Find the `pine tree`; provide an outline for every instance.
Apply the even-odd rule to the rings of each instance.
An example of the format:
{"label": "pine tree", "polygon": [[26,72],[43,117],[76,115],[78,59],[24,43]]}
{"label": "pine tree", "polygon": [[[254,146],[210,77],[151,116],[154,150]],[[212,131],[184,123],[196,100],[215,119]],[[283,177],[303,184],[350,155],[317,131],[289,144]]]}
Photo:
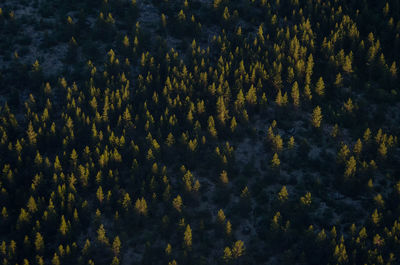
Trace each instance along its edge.
{"label": "pine tree", "polygon": [[283,141],[280,135],[278,134],[276,134],[273,140],[273,144],[274,150],[277,154],[278,153],[282,150],[283,146]]}
{"label": "pine tree", "polygon": [[28,235],[25,235],[23,243],[24,249],[28,250],[31,248],[30,244],[31,246],[30,241]]}
{"label": "pine tree", "polygon": [[188,170],[187,170],[184,175],[183,178],[183,183],[184,181],[186,191],[190,192],[192,189],[193,181],[194,179],[192,173]]}
{"label": "pine tree", "polygon": [[378,225],[380,223],[381,219],[381,215],[378,211],[376,208],[371,216],[371,219],[373,224]]}
{"label": "pine tree", "polygon": [[61,223],[59,229],[59,230],[64,237],[67,233],[68,231],[68,226],[64,216],[63,214],[61,217]]}
{"label": "pine tree", "polygon": [[314,63],[312,54],[310,54],[307,60],[306,68],[306,72],[305,83],[306,85],[310,85],[311,81],[311,75],[312,77]]}
{"label": "pine tree", "polygon": [[271,164],[273,168],[276,168],[280,166],[280,161],[277,153],[275,153],[271,161]]}
{"label": "pine tree", "polygon": [[356,161],[354,157],[355,156],[351,156],[347,162],[346,161],[345,177],[349,177],[354,175],[356,171]]}
{"label": "pine tree", "polygon": [[219,120],[222,124],[225,124],[225,122],[228,118],[229,119],[228,113],[228,109],[225,107],[224,98],[221,96],[219,96],[217,102],[217,110],[218,116],[217,116]]}
{"label": "pine tree", "polygon": [[[187,115],[187,119],[189,122],[190,123],[194,122],[193,121],[193,114],[191,110],[190,109]],[[220,118],[220,116],[217,117]],[[218,109],[218,106],[217,107]]]}
{"label": "pine tree", "polygon": [[346,55],[345,57],[345,61],[343,67],[343,71],[348,74],[352,73],[353,72],[352,67],[352,61],[350,56]]}
{"label": "pine tree", "polygon": [[250,121],[249,120],[249,117],[246,109],[244,109],[242,113],[243,120],[246,122]]}
{"label": "pine tree", "polygon": [[201,186],[199,180],[196,180],[193,186],[193,190],[194,192],[198,192]]}
{"label": "pine tree", "polygon": [[268,100],[267,99],[265,92],[263,92],[261,97],[260,104],[262,107],[266,107],[267,105]]}
{"label": "pine tree", "polygon": [[279,201],[284,202],[287,200],[289,195],[287,191],[286,186],[283,186],[281,190],[278,194],[278,197]]}
{"label": "pine tree", "polygon": [[245,103],[245,99],[244,95],[242,91],[242,89],[240,89],[237,95],[237,97],[234,103],[235,109],[237,113],[240,113],[241,111],[244,107]]}
{"label": "pine tree", "polygon": [[75,208],[74,210],[73,217],[75,224],[79,224],[79,218],[77,209]]}
{"label": "pine tree", "polygon": [[131,120],[131,115],[128,108],[126,108],[123,114],[123,120],[126,122],[124,123],[129,123]]}
{"label": "pine tree", "polygon": [[248,199],[250,195],[249,191],[247,186],[245,186],[242,190],[240,197],[243,199]]}
{"label": "pine tree", "polygon": [[174,135],[173,137],[172,133],[169,133],[166,140],[166,144],[169,148],[170,147],[175,143]]}
{"label": "pine tree", "polygon": [[327,237],[324,229],[323,229],[318,233],[317,237],[317,241],[320,242],[324,241]]}
{"label": "pine tree", "polygon": [[232,134],[234,132],[237,126],[236,118],[234,116],[231,120],[231,124],[230,127]]}
{"label": "pine tree", "polygon": [[228,220],[227,219],[225,230],[227,236],[230,237],[232,233],[232,226],[230,221]]}
{"label": "pine tree", "polygon": [[338,124],[335,124],[332,129],[331,134],[332,137],[335,138],[338,136],[339,132],[339,128]]}
{"label": "pine tree", "polygon": [[41,67],[37,59],[32,66],[32,70],[33,72],[37,72],[41,71]]}
{"label": "pine tree", "polygon": [[275,138],[274,131],[273,133],[273,128],[271,125],[268,129],[267,134],[267,138],[269,141],[273,141]]}
{"label": "pine tree", "polygon": [[44,262],[43,257],[42,257],[38,255],[37,254],[36,259],[37,265],[44,265]]}
{"label": "pine tree", "polygon": [[221,183],[225,185],[229,183],[229,179],[226,171],[224,170],[223,170],[220,175],[220,179]]}
{"label": "pine tree", "polygon": [[154,151],[150,148],[149,148],[146,156],[147,160],[153,160],[155,158],[153,152]]}
{"label": "pine tree", "polygon": [[258,29],[258,33],[257,35],[261,43],[265,42],[264,41],[263,25],[260,25]]}
{"label": "pine tree", "polygon": [[8,214],[7,209],[5,206],[2,208],[1,215],[3,219],[3,220],[7,220],[8,218]]}
{"label": "pine tree", "polygon": [[309,206],[311,203],[312,202],[311,197],[311,193],[309,192],[308,191],[305,195],[300,198],[300,200],[302,204],[302,205]]}
{"label": "pine tree", "polygon": [[70,156],[72,163],[74,166],[74,168],[77,164],[77,161],[78,157],[77,153],[75,149],[73,149],[71,153],[71,156]]}
{"label": "pine tree", "polygon": [[125,193],[122,203],[122,205],[123,209],[127,212],[129,209],[131,205],[131,200],[129,194],[130,193]]}
{"label": "pine tree", "polygon": [[173,199],[173,207],[179,212],[183,211],[182,210],[182,206],[183,204],[182,199],[180,195],[177,195],[177,197]]}
{"label": "pine tree", "polygon": [[295,81],[292,87],[291,98],[292,96],[293,103],[295,107],[298,107],[300,103],[300,98],[298,85],[297,81]]}
{"label": "pine tree", "polygon": [[288,143],[288,147],[289,149],[293,149],[295,145],[295,141],[293,136],[291,136]]}
{"label": "pine tree", "polygon": [[340,88],[343,84],[343,79],[340,73],[339,72],[336,76],[336,78],[334,84],[336,87]]}
{"label": "pine tree", "polygon": [[54,255],[52,259],[52,265],[60,265],[60,260],[57,254],[58,253],[54,253]]}
{"label": "pine tree", "polygon": [[225,247],[224,251],[223,260],[228,263],[232,258],[232,252],[230,248],[229,247]]}
{"label": "pine tree", "polygon": [[228,21],[230,17],[230,15],[228,7],[224,7],[226,8],[224,9],[222,17],[223,17],[224,21]]}
{"label": "pine tree", "polygon": [[28,210],[30,213],[34,213],[38,210],[37,207],[35,200],[35,199],[31,196],[28,201],[27,206]]}
{"label": "pine tree", "polygon": [[381,144],[379,143],[381,142],[383,133],[381,128],[380,128],[377,133],[375,137],[375,140],[377,144]]}
{"label": "pine tree", "polygon": [[38,231],[36,234],[36,238],[34,244],[35,244],[35,248],[38,253],[42,252],[44,249],[44,241],[42,236]]}
{"label": "pine tree", "polygon": [[98,200],[101,205],[102,201],[103,203],[104,197],[103,191],[101,186],[99,186],[99,188],[97,190],[96,195]]}
{"label": "pine tree", "polygon": [[217,137],[217,131],[215,127],[215,123],[213,117],[214,116],[209,116],[208,123],[208,130],[212,137]]}
{"label": "pine tree", "polygon": [[196,149],[198,145],[197,139],[192,139],[194,140],[189,140],[188,147],[191,152],[195,152]]}
{"label": "pine tree", "polygon": [[[373,244],[376,246],[382,246],[384,243],[384,239],[378,234],[376,234],[373,239]],[[381,263],[383,262],[382,256],[378,256],[378,262]]]}
{"label": "pine tree", "polygon": [[161,19],[163,28],[166,28],[167,24],[167,20],[165,14],[162,13],[161,15]]}
{"label": "pine tree", "polygon": [[127,35],[125,35],[123,40],[123,44],[125,48],[128,48],[130,44],[130,43],[129,39]]}
{"label": "pine tree", "polygon": [[186,248],[190,250],[192,246],[192,231],[189,224],[186,227],[184,234],[184,244]]}
{"label": "pine tree", "polygon": [[28,129],[26,133],[27,133],[27,135],[29,142],[31,145],[35,145],[37,141],[37,134],[34,130],[33,127],[32,122],[29,122]]}
{"label": "pine tree", "polygon": [[287,83],[290,83],[288,84],[292,83],[295,76],[293,67],[290,67],[289,65],[288,70]]}
{"label": "pine tree", "polygon": [[0,246],[0,252],[4,257],[6,254],[6,242],[3,240]]}
{"label": "pine tree", "polygon": [[310,87],[307,83],[304,88],[304,93],[305,97],[309,102],[312,98],[312,95]]}
{"label": "pine tree", "polygon": [[235,242],[232,247],[232,254],[233,258],[237,259],[238,258],[244,255],[245,249],[245,247],[243,241],[239,240]]}
{"label": "pine tree", "polygon": [[384,142],[383,142],[379,145],[378,152],[380,156],[380,157],[385,158],[387,153],[387,148]]}
{"label": "pine tree", "polygon": [[178,20],[182,21],[181,22],[186,20],[186,16],[183,11],[184,10],[180,10],[180,12],[178,14]]}
{"label": "pine tree", "polygon": [[282,90],[279,90],[276,97],[275,102],[278,106],[282,106],[283,104],[283,97],[281,91]]}
{"label": "pine tree", "polygon": [[361,139],[357,139],[357,140],[354,146],[353,151],[354,152],[356,156],[360,156],[360,155],[362,151],[362,144]]}
{"label": "pine tree", "polygon": [[97,240],[102,243],[108,245],[109,243],[109,241],[106,235],[106,230],[105,232],[104,226],[105,225],[101,224],[98,229],[97,232]]}
{"label": "pine tree", "polygon": [[118,236],[116,236],[113,242],[112,247],[113,252],[115,256],[118,256],[120,253],[121,246],[121,242]]}
{"label": "pine tree", "polygon": [[224,213],[222,209],[221,208],[218,212],[217,217],[219,223],[222,224],[224,223],[226,218]]}
{"label": "pine tree", "polygon": [[249,105],[253,105],[256,104],[257,100],[256,90],[254,86],[252,84],[246,95],[246,100]]}
{"label": "pine tree", "polygon": [[348,258],[345,246],[343,243],[338,244],[340,245],[336,245],[334,252],[334,256],[339,264],[343,264],[347,263],[348,259]]}
{"label": "pine tree", "polygon": [[316,108],[314,108],[311,119],[312,124],[315,128],[319,128],[321,124],[322,118],[323,117],[321,113],[321,109],[318,105]]}
{"label": "pine tree", "polygon": [[87,255],[89,251],[91,243],[90,245],[90,243],[89,239],[86,239],[85,243],[82,249],[82,253],[83,255]]}
{"label": "pine tree", "polygon": [[21,208],[20,215],[18,217],[18,221],[17,228],[24,223],[28,223],[30,219],[30,215],[29,214],[25,209]]}
{"label": "pine tree", "polygon": [[138,214],[143,215],[147,215],[147,204],[144,198],[142,197],[140,200],[139,197],[136,201],[135,205],[135,209]]}
{"label": "pine tree", "polygon": [[347,145],[346,144],[342,144],[341,148],[338,153],[337,157],[339,162],[343,163],[344,162],[345,162],[347,158],[350,153],[350,151]]}
{"label": "pine tree", "polygon": [[348,98],[347,102],[344,102],[343,106],[346,111],[350,113],[352,113],[352,112],[354,108],[353,102],[352,102],[351,98]]}
{"label": "pine tree", "polygon": [[325,91],[325,85],[324,81],[322,77],[320,77],[315,87],[315,91],[317,95],[322,96],[324,95]]}
{"label": "pine tree", "polygon": [[114,256],[112,261],[111,264],[112,265],[119,265],[120,263],[118,257]]}
{"label": "pine tree", "polygon": [[218,9],[222,1],[223,0],[214,0],[213,3],[213,7],[216,9]]}
{"label": "pine tree", "polygon": [[170,245],[168,242],[166,249],[165,247],[165,252],[167,256],[171,255],[172,249],[171,243]]}
{"label": "pine tree", "polygon": [[363,138],[364,142],[368,143],[369,141],[371,136],[371,132],[369,128],[367,128],[364,133]]}
{"label": "pine tree", "polygon": [[37,151],[36,156],[34,162],[37,168],[40,168],[43,162],[43,159],[39,152],[40,151]]}
{"label": "pine tree", "polygon": [[384,207],[385,203],[385,202],[381,194],[379,193],[374,197],[374,201],[379,207],[380,208],[382,209]]}
{"label": "pine tree", "polygon": [[390,73],[392,77],[392,78],[396,78],[397,76],[397,71],[396,62],[394,61],[391,66],[389,72],[390,70]]}

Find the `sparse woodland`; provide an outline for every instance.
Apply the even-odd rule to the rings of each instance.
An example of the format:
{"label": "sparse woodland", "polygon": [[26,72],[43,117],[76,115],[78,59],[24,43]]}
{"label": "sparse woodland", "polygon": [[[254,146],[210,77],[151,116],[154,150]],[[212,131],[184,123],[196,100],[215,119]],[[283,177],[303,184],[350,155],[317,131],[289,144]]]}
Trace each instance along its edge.
{"label": "sparse woodland", "polygon": [[81,264],[96,265],[164,264],[168,265],[203,264],[399,264],[400,257],[400,151],[398,138],[400,134],[400,1],[284,0],[80,0],[5,0],[0,3],[0,260],[3,265]]}

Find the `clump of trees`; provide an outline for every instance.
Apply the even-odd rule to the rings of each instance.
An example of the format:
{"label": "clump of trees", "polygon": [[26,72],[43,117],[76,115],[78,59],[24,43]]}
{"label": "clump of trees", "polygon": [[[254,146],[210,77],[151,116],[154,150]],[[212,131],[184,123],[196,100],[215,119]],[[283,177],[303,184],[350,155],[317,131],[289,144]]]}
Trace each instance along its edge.
{"label": "clump of trees", "polygon": [[[136,252],[143,264],[181,264],[217,262],[236,264],[266,263],[271,253],[280,253],[277,258],[280,263],[394,264],[397,258],[400,184],[397,179],[398,135],[393,121],[383,114],[381,102],[398,101],[399,21],[398,3],[387,3],[327,1],[310,4],[297,1],[233,1],[215,0],[210,5],[194,1],[152,1],[158,17],[150,21],[143,17],[139,1],[85,1],[80,2],[44,1],[38,4],[42,12],[47,5],[58,12],[50,35],[68,48],[62,61],[65,68],[56,76],[50,76],[40,57],[27,64],[18,52],[21,42],[15,34],[25,22],[7,5],[0,12],[0,33],[2,37],[0,55],[13,54],[13,60],[0,71],[0,85],[11,90],[11,100],[0,107],[0,227],[1,233],[0,254],[3,264],[122,264],[126,253]],[[263,152],[247,160],[236,151],[258,121],[264,122],[260,137],[264,139]],[[343,195],[360,208],[340,203]],[[371,9],[383,11],[371,17]],[[174,38],[181,42],[171,48]],[[250,162],[244,169],[241,160]],[[160,37],[150,37],[149,30]],[[249,147],[248,157],[256,146]],[[322,201],[327,207],[321,211]]]}

